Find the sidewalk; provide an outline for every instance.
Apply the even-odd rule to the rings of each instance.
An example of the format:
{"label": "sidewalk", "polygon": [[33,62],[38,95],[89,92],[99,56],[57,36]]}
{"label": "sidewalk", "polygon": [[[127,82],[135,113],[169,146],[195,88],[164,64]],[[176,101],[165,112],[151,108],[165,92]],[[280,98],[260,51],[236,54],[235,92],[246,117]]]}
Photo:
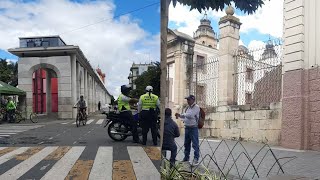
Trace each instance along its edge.
{"label": "sidewalk", "polygon": [[[286,149],[279,147],[271,147],[271,151],[267,146],[263,148],[263,144],[244,142],[237,143],[236,141],[224,141],[212,139],[201,139],[200,143],[202,142],[200,149],[200,160],[203,160],[202,165],[216,172],[219,172],[219,168],[226,174],[233,176],[236,179],[259,179],[315,179],[320,178],[320,152],[310,151],[303,151]],[[183,144],[184,138],[182,136],[176,139],[178,146],[178,151],[177,160],[182,160],[184,155],[183,151],[184,149]],[[193,149],[191,148],[190,160],[193,160]],[[246,153],[252,160],[252,165],[246,156]],[[282,166],[284,173],[282,173],[279,163]],[[211,161],[209,155],[213,157]],[[275,160],[278,159],[279,165]],[[213,161],[217,162],[216,166]],[[258,178],[257,173],[260,177]]]}

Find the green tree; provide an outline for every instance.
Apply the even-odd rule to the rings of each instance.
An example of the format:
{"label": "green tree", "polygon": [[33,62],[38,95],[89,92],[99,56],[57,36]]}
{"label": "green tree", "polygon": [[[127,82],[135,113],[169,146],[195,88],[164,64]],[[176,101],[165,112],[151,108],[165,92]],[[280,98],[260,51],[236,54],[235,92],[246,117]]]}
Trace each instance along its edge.
{"label": "green tree", "polygon": [[17,63],[8,63],[6,59],[1,59],[0,57],[0,80],[11,85],[16,86],[17,86],[18,82],[18,67]]}
{"label": "green tree", "polygon": [[158,62],[154,63],[154,66],[150,67],[148,70],[143,73],[135,80],[136,88],[135,90],[132,90],[131,95],[133,97],[138,98],[143,94],[145,93],[145,87],[149,85],[153,87],[153,94],[160,96],[160,75],[161,73],[160,68],[160,64],[161,63]]}
{"label": "green tree", "polygon": [[[196,9],[200,12],[207,9],[211,8],[214,10],[224,9],[226,5],[227,7],[233,2],[236,8],[241,10],[248,14],[252,14],[260,7],[264,4],[263,0],[161,0],[161,67],[161,87],[167,87],[166,75],[167,73],[167,38],[168,22],[169,6],[172,1],[174,8],[178,2],[184,5],[192,6],[190,10]],[[167,88],[161,88],[161,102],[165,102],[165,97],[167,93]],[[161,112],[164,112],[165,107],[165,103],[161,103]],[[161,133],[163,135],[164,120],[161,123]],[[164,113],[161,113],[161,119],[164,119]],[[160,146],[162,146],[162,136],[161,134],[161,138]]]}

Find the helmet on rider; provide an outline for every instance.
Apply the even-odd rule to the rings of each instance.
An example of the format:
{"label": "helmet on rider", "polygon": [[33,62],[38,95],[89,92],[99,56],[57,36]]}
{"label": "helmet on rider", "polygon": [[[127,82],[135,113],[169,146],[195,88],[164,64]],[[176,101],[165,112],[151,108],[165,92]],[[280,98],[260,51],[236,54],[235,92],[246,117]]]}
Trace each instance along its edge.
{"label": "helmet on rider", "polygon": [[82,101],[84,97],[83,96],[82,94],[80,97],[80,98]]}
{"label": "helmet on rider", "polygon": [[127,96],[132,88],[131,87],[130,85],[122,85],[121,88],[121,93]]}
{"label": "helmet on rider", "polygon": [[152,92],[153,91],[153,87],[151,86],[147,86],[145,90],[147,91],[145,92]]}

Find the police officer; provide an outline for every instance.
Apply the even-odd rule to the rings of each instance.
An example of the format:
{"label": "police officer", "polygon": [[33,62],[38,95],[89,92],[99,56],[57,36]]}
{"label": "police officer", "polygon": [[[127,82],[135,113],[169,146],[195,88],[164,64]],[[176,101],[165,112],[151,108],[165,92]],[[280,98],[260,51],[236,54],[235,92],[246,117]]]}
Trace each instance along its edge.
{"label": "police officer", "polygon": [[129,91],[130,93],[131,87],[128,85],[122,85],[121,88],[121,93],[118,98],[117,100],[118,104],[118,110],[120,113],[119,118],[125,121],[129,121],[130,125],[131,125],[131,129],[133,136],[133,142],[136,143],[140,143],[139,137],[137,131],[137,123],[133,118],[129,102],[133,100],[129,96],[128,98]]}
{"label": "police officer", "polygon": [[149,133],[149,128],[151,128],[153,143],[156,147],[157,143],[157,117],[156,108],[159,108],[160,104],[160,103],[159,99],[157,95],[152,94],[153,90],[153,86],[147,86],[145,90],[146,90],[146,94],[140,96],[140,98],[138,104],[138,111],[140,114],[140,123],[141,123],[143,139],[142,144],[146,145],[147,137],[148,131]]}

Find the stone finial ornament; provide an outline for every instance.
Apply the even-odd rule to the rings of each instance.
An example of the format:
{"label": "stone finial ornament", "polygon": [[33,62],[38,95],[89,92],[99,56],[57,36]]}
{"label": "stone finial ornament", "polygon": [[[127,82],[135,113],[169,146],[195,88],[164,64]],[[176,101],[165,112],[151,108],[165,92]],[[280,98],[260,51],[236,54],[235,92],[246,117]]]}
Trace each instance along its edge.
{"label": "stone finial ornament", "polygon": [[234,9],[230,4],[226,9],[225,11],[227,15],[231,15],[231,17],[234,13]]}

